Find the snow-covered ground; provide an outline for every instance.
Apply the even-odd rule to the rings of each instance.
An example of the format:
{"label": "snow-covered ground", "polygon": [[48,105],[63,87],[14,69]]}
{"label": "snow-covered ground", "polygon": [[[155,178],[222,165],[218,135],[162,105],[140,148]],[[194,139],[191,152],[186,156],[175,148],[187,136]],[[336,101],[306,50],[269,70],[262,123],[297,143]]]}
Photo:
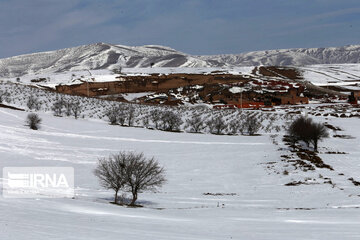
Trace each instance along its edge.
{"label": "snow-covered ground", "polygon": [[[110,70],[104,69],[102,70],[72,71],[68,71],[60,73],[54,73],[28,74],[18,78],[17,77],[9,78],[3,78],[3,80],[29,85],[40,86],[45,86],[54,88],[58,85],[69,85],[80,84],[86,82],[102,82],[121,81],[121,78],[117,78],[119,75]],[[148,76],[151,74],[164,74],[162,75],[182,73],[183,74],[210,74],[210,73],[242,75],[250,75],[254,67],[241,67],[213,68],[203,68],[199,67],[197,68],[193,67],[193,68],[188,67],[172,68],[152,67],[154,68],[122,68],[122,74],[129,76]],[[42,81],[38,83],[37,79],[42,79]]]}
{"label": "snow-covered ground", "polygon": [[[281,143],[282,131],[272,136],[264,133],[260,136],[219,136],[207,134],[174,133],[138,128],[111,126],[102,121],[61,117],[54,117],[48,113],[39,113],[43,121],[40,131],[34,131],[23,125],[27,112],[0,109],[0,167],[23,166],[49,166],[74,167],[76,197],[72,199],[12,199],[0,198],[0,239],[87,239],[207,239],[360,239],[360,233],[360,189],[346,179],[352,177],[356,180],[360,180],[360,152],[358,118],[316,118],[320,121],[326,121],[345,130],[337,133],[352,135],[355,139],[329,138],[320,144],[321,158],[333,167],[334,171],[325,169],[303,172],[281,162],[281,155],[288,152],[287,147]],[[156,193],[141,193],[138,201],[144,208],[127,208],[109,204],[114,193],[101,188],[92,172],[99,157],[104,157],[122,150],[142,151],[148,156],[153,156],[166,168],[167,184]],[[336,187],[329,184],[321,184],[290,186],[283,186],[289,182],[309,177],[314,178],[320,174],[324,177],[331,178]],[[348,155],[325,154],[326,151],[344,151]],[[276,163],[274,169],[268,169],[267,165],[272,162]],[[204,193],[223,193],[217,196],[204,195]],[[289,171],[288,176],[280,173],[285,169]]]}
{"label": "snow-covered ground", "polygon": [[335,86],[339,86],[358,85],[358,87],[351,87],[357,89],[355,90],[360,90],[360,64],[329,64],[327,65],[314,65],[310,66],[300,67],[299,68],[303,73],[304,79],[316,85],[321,86],[326,86],[330,85]]}

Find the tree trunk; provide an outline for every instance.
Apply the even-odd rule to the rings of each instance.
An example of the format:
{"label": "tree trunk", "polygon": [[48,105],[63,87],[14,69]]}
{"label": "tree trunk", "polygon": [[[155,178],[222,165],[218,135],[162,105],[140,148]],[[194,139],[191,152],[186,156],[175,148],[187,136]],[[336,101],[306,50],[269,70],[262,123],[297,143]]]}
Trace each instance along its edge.
{"label": "tree trunk", "polygon": [[137,192],[133,192],[132,195],[133,196],[132,200],[130,204],[132,206],[134,206],[137,199]]}
{"label": "tree trunk", "polygon": [[115,190],[114,203],[117,204],[118,202],[118,190]]}
{"label": "tree trunk", "polygon": [[318,140],[316,139],[314,139],[314,151],[317,152],[318,148]]}

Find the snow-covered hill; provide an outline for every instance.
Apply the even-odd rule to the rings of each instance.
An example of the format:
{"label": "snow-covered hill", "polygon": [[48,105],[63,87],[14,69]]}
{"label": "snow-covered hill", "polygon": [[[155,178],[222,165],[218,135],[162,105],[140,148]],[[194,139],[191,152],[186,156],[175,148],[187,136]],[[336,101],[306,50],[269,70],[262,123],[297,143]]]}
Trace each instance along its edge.
{"label": "snow-covered hill", "polygon": [[0,77],[16,77],[29,74],[54,73],[70,71],[85,70],[110,69],[117,69],[121,67],[148,67],[153,64],[160,67],[205,67],[209,65],[206,61],[196,58],[167,47],[148,45],[150,46],[132,47],[106,44],[102,43],[95,44],[46,52],[17,56],[0,60]]}
{"label": "snow-covered hill", "polygon": [[94,44],[46,52],[23,55],[4,59],[0,59],[0,77],[19,77],[25,75],[33,74],[56,73],[70,71],[106,69],[113,70],[121,67],[132,68],[148,68],[152,65],[156,67],[224,67],[247,66],[270,65],[282,66],[291,65],[296,66],[318,64],[329,64],[360,63],[360,45],[332,48],[289,49],[277,50],[261,51],[238,54],[203,56],[194,56],[177,51],[168,47],[151,45],[134,47],[101,43]]}
{"label": "snow-covered hill", "polygon": [[252,52],[240,54],[212,55],[214,56],[200,56],[199,58],[210,62],[216,65],[220,65],[224,64],[229,65],[237,65],[256,66],[260,65],[275,66],[286,66],[291,65],[296,66],[318,64],[329,64],[352,63],[360,63],[360,45],[351,45],[349,46],[325,48],[310,48],[288,49],[284,49]]}

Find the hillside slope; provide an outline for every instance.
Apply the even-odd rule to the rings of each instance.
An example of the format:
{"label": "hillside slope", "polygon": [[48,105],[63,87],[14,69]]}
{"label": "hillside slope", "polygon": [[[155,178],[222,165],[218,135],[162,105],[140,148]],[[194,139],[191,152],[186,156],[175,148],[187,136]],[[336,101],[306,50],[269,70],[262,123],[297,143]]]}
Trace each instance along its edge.
{"label": "hillside slope", "polygon": [[360,63],[360,45],[351,45],[351,46],[324,48],[310,48],[288,49],[271,50],[265,51],[260,51],[238,54],[215,55],[211,56],[200,56],[199,58],[210,62],[216,65],[217,64],[253,66],[263,65],[272,66],[286,66],[291,65],[296,66],[318,64],[330,64],[353,63]]}
{"label": "hillside slope", "polygon": [[[126,239],[186,239],[265,239],[301,239],[356,239],[359,234],[359,207],[358,188],[347,180],[347,176],[356,176],[359,171],[358,160],[357,139],[340,139],[330,138],[321,144],[321,151],[347,151],[345,157],[340,160],[339,155],[321,154],[325,161],[333,166],[335,170],[319,169],[304,172],[286,165],[279,159],[283,152],[276,150],[280,147],[286,151],[287,147],[274,145],[267,134],[253,137],[199,134],[173,133],[136,128],[113,126],[100,122],[83,119],[58,118],[44,113],[39,113],[43,121],[42,128],[38,131],[32,131],[23,125],[27,112],[0,109],[0,146],[2,159],[0,166],[53,166],[74,167],[76,181],[76,195],[74,199],[20,199],[0,198],[0,206],[2,210],[0,217],[1,230],[0,235],[1,239],[99,239],[111,239],[121,236]],[[127,208],[109,204],[113,196],[113,192],[102,189],[92,172],[99,157],[104,157],[122,150],[131,150],[142,151],[148,156],[154,156],[166,169],[168,182],[161,190],[155,193],[147,192],[140,195],[139,202],[144,208]],[[358,125],[356,119],[330,118],[331,123],[346,128],[345,134],[353,133],[359,138],[359,131],[352,130]],[[283,186],[290,181],[297,181],[310,178],[309,183],[296,186]],[[319,173],[325,179],[331,179],[336,186],[319,183]],[[277,164],[273,169],[267,168],[273,161]],[[273,173],[285,171],[289,171],[289,175]],[[0,187],[4,180],[0,179]]]}
{"label": "hillside slope", "polygon": [[0,77],[7,78],[33,74],[56,73],[70,71],[106,69],[112,70],[122,67],[133,68],[148,68],[152,65],[156,67],[221,67],[270,65],[275,66],[325,64],[360,63],[360,45],[332,48],[289,49],[261,51],[238,54],[203,56],[194,56],[177,51],[168,47],[151,45],[134,47],[101,43],[86,45],[53,51],[22,55],[10,58],[0,59]]}

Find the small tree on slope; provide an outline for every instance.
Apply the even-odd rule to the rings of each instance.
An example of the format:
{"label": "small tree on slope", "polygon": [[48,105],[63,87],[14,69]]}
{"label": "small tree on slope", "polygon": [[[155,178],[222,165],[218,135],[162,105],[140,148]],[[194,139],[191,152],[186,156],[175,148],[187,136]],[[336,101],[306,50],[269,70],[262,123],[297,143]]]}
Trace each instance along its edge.
{"label": "small tree on slope", "polygon": [[26,121],[27,125],[31,128],[30,129],[34,130],[38,130],[40,128],[40,124],[42,120],[38,115],[34,113],[31,113],[27,115]]}

